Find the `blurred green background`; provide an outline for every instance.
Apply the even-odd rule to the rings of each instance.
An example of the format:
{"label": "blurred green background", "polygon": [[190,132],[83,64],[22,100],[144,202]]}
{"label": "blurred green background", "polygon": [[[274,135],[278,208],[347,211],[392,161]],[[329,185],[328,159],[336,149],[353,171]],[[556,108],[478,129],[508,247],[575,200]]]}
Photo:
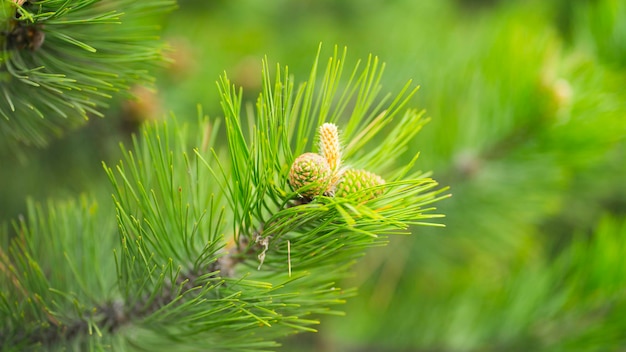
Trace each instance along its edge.
{"label": "blurred green background", "polygon": [[110,192],[100,161],[115,162],[119,157],[118,145],[147,120],[167,119],[172,112],[179,119],[196,119],[198,103],[211,118],[221,116],[215,80],[225,71],[252,102],[260,89],[261,58],[287,65],[297,79],[306,79],[319,45],[323,43],[322,58],[330,55],[334,45],[347,46],[352,63],[373,53],[387,64],[382,90],[396,93],[409,79],[421,86],[413,105],[425,109],[432,120],[412,144],[422,154],[417,164],[451,189],[453,197],[439,205],[446,228],[418,228],[413,236],[392,238],[389,247],[372,250],[357,266],[355,276],[346,285],[361,285],[359,296],[347,302],[345,317],[324,318],[318,334],[298,335],[285,341],[284,351],[439,351],[626,350],[626,284],[626,1],[614,0],[499,1],[495,0],[334,0],[179,0],[181,7],[164,22],[164,39],[171,43],[171,64],[159,72],[155,89],[135,88],[140,100],[115,102],[104,119],[93,119],[88,125],[53,142],[47,150],[25,149],[21,158],[3,154],[0,160],[0,220],[13,219],[24,211],[26,196],[37,199],[73,197],[82,192],[99,193],[105,200]]}

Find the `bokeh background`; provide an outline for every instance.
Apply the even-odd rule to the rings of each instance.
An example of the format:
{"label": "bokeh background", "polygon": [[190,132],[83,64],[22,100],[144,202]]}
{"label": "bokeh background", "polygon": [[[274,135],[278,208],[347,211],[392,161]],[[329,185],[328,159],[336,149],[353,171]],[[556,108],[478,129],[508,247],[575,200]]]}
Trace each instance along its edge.
{"label": "bokeh background", "polygon": [[387,64],[382,90],[396,93],[409,79],[422,87],[412,103],[433,118],[412,144],[422,154],[417,164],[451,189],[452,197],[439,205],[446,228],[418,228],[412,236],[392,238],[389,247],[372,250],[356,267],[356,275],[343,285],[360,285],[360,295],[348,301],[345,317],[324,317],[318,334],[297,335],[284,341],[286,351],[441,351],[624,350],[626,342],[626,286],[626,2],[621,0],[342,0],[179,0],[180,8],[163,23],[164,39],[171,45],[170,63],[158,71],[155,88],[134,87],[139,100],[114,102],[103,119],[93,119],[83,128],[69,132],[45,149],[26,148],[19,158],[4,154],[0,164],[0,221],[11,220],[24,212],[26,197],[37,199],[74,197],[83,192],[100,194],[105,200],[110,191],[100,162],[114,163],[119,157],[119,141],[125,141],[145,121],[168,119],[173,114],[179,119],[196,120],[198,103],[210,117],[222,116],[215,82],[224,71],[252,102],[260,89],[261,61],[266,55],[270,62],[288,65],[291,73],[304,81],[321,42],[323,58],[331,55],[334,45],[347,46],[350,64],[374,54]]}

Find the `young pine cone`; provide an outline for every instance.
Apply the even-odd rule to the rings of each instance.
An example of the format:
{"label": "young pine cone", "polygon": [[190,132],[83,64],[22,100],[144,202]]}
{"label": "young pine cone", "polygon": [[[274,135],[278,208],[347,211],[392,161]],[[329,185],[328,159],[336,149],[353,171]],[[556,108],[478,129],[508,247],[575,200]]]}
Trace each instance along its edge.
{"label": "young pine cone", "polygon": [[326,158],[332,171],[338,171],[341,165],[341,148],[339,138],[339,134],[337,126],[331,123],[324,123],[318,130],[320,138],[320,154]]}
{"label": "young pine cone", "polygon": [[[378,186],[385,184],[384,179],[375,174],[365,170],[348,169],[343,174],[335,188],[335,196],[340,197],[345,197],[367,188]],[[361,194],[356,200],[359,202],[363,202],[374,198],[382,194],[382,188],[377,188],[375,189],[369,189]]]}
{"label": "young pine cone", "polygon": [[328,188],[332,172],[326,159],[320,155],[313,153],[305,153],[296,158],[291,167],[289,175],[289,183],[294,190],[297,191],[304,197],[312,198],[324,194]]}

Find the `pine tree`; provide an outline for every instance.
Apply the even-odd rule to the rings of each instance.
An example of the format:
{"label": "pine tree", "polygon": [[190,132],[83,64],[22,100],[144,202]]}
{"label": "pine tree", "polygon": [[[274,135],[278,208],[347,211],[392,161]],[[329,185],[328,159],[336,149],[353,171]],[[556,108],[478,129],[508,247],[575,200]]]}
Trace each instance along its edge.
{"label": "pine tree", "polygon": [[[86,187],[89,194],[72,200],[29,201],[27,211],[2,230],[0,291],[17,299],[0,301],[0,338],[11,338],[14,349],[33,343],[33,349],[105,349],[262,350],[309,351],[615,351],[624,347],[624,248],[626,200],[624,50],[625,2],[612,0],[579,1],[559,0],[324,1],[244,2],[185,0],[169,22],[169,34],[187,39],[177,55],[193,52],[198,61],[169,76],[159,87],[166,108],[175,110],[178,118],[145,127],[133,141],[124,140],[120,162],[87,151],[101,146],[72,144],[47,150],[39,159],[64,169],[54,154],[81,155],[82,161],[107,160],[104,173],[99,169],[81,177],[104,176]],[[421,209],[426,222],[445,222],[446,226],[415,226],[406,230],[417,235],[369,239],[323,226],[289,232],[288,214],[313,217],[323,211],[334,212],[344,228],[364,234],[358,224],[383,206],[400,203],[388,198],[398,181],[397,166],[413,164],[413,153],[397,154],[386,135],[420,129],[426,117],[396,129],[403,118],[397,115],[362,146],[359,128],[346,132],[358,116],[388,121],[379,95],[366,113],[355,111],[358,87],[340,115],[333,114],[348,86],[360,87],[361,70],[343,73],[344,80],[330,78],[335,71],[319,70],[304,87],[283,85],[292,78],[283,70],[265,66],[263,92],[257,105],[246,105],[261,89],[256,57],[265,53],[290,64],[289,73],[301,78],[311,66],[304,56],[320,41],[345,44],[360,57],[374,51],[394,68],[371,82],[394,87],[410,76],[423,87],[409,104],[425,107],[433,119],[405,148],[422,153],[415,165],[434,171],[439,181],[452,187],[453,197],[437,206],[447,219],[431,219],[432,212]],[[34,188],[56,189],[61,181],[79,184],[82,170],[48,175],[49,165],[33,167],[42,177],[21,174],[2,160],[0,169],[4,190],[23,184],[29,189],[10,194],[37,193]],[[220,116],[218,100],[226,107],[226,118],[195,117],[193,107],[200,100],[211,116]],[[296,123],[284,140],[267,128],[285,122]],[[221,94],[210,94],[211,82],[225,68],[230,74],[219,83]],[[115,121],[115,115],[91,122],[86,140],[106,122]],[[47,37],[40,49],[21,48],[20,55],[36,55],[46,49]],[[282,336],[315,328],[320,334],[297,334],[290,340]],[[366,232],[380,231],[378,220],[367,224]],[[309,117],[300,138],[296,138],[303,115]],[[411,171],[401,178],[407,182],[421,177]],[[100,180],[108,184],[107,195],[100,195]],[[16,197],[0,196],[3,208]],[[23,8],[34,12],[31,0]],[[38,130],[50,142],[51,133]],[[187,252],[199,260],[190,263]]]}

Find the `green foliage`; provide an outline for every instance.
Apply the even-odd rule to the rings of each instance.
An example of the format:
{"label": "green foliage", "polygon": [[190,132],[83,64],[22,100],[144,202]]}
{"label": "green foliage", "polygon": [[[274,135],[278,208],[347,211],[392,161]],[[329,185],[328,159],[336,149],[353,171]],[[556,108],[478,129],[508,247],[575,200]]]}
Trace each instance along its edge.
{"label": "green foliage", "polygon": [[[290,63],[289,73],[302,78],[310,67],[307,54],[320,42],[347,44],[358,57],[373,51],[394,67],[379,82],[398,91],[398,83],[410,77],[422,87],[414,103],[427,109],[433,120],[406,148],[423,151],[416,166],[433,170],[441,182],[452,185],[454,197],[441,204],[447,228],[416,227],[416,236],[395,237],[387,246],[373,249],[352,268],[356,276],[334,283],[336,288],[359,286],[359,295],[347,299],[346,316],[324,318],[321,327],[302,319],[319,320],[318,314],[295,321],[260,316],[286,334],[285,322],[306,329],[320,329],[320,334],[299,334],[286,341],[285,351],[335,350],[340,351],[371,350],[520,351],[621,350],[624,346],[622,258],[626,196],[624,62],[624,1],[615,0],[529,0],[519,1],[467,0],[415,1],[350,0],[340,1],[280,0],[271,2],[180,0],[181,10],[168,17],[165,34],[174,47],[176,63],[158,81],[159,94],[156,104],[179,115],[165,127],[150,127],[149,137],[158,134],[165,147],[152,137],[149,147],[141,136],[131,147],[133,160],[108,149],[118,138],[123,114],[112,114],[69,136],[31,161],[31,167],[17,167],[3,159],[0,178],[6,183],[0,198],[5,213],[16,213],[25,191],[37,197],[82,189],[97,190],[105,177],[99,159],[112,166],[120,156],[128,185],[114,166],[111,173],[125,193],[131,188],[142,197],[133,169],[151,180],[139,180],[152,200],[117,197],[123,213],[135,216],[123,221],[129,239],[138,230],[149,240],[162,228],[187,234],[196,222],[206,232],[191,232],[186,241],[174,236],[165,249],[149,242],[130,248],[157,249],[149,262],[160,265],[150,278],[180,268],[178,276],[150,285],[163,287],[152,303],[176,291],[186,278],[200,280],[192,271],[197,262],[183,259],[188,250],[210,269],[222,266],[233,269],[220,275],[227,281],[249,272],[247,280],[297,289],[307,293],[305,307],[321,296],[308,291],[314,276],[327,281],[335,274],[315,271],[325,260],[319,242],[295,241],[292,233],[280,233],[277,241],[269,241],[263,264],[258,269],[265,244],[254,235],[262,229],[279,232],[290,224],[267,222],[269,214],[291,215],[272,201],[259,202],[256,194],[292,193],[280,171],[258,166],[265,157],[244,166],[240,180],[274,179],[266,188],[244,187],[248,200],[231,204],[221,191],[231,186],[232,162],[224,147],[226,130],[201,118],[200,127],[193,110],[199,100],[211,117],[220,114],[220,95],[206,81],[226,70],[231,83],[245,88],[230,95],[242,104],[238,115],[259,116],[252,102],[262,88],[261,57],[266,54],[279,61]],[[178,333],[176,348],[206,350],[208,345],[197,346],[183,323],[178,329],[159,320],[146,309],[115,331],[105,330],[100,341],[116,348],[175,349],[169,334]],[[348,168],[372,171],[392,182],[395,166],[410,163],[413,155],[378,154],[378,142],[393,129],[389,125],[345,159]],[[172,150],[173,178],[181,187],[180,202],[172,203],[157,182],[146,150]],[[81,297],[81,306],[123,313],[122,292],[115,277],[94,304]],[[250,328],[256,335],[235,341],[225,330],[221,333],[234,348],[276,349],[269,333]],[[208,212],[181,214],[187,203],[203,205],[189,198],[215,191],[214,204],[204,197],[206,209],[224,210],[223,220],[209,220]],[[307,146],[275,159],[285,168],[303,152],[316,152],[315,121],[307,133]],[[258,121],[245,117],[239,126],[247,147],[259,141]],[[98,196],[98,219],[109,219],[105,228],[115,228],[115,205]],[[338,302],[355,293],[346,289],[341,293],[327,296],[322,308],[334,313]],[[127,261],[121,267],[128,277],[137,276],[148,267]],[[218,261],[202,256],[207,240],[225,234],[225,241],[206,248]],[[341,221],[359,223],[351,209],[340,202]],[[118,232],[113,244],[103,243],[103,251],[122,253]],[[312,203],[335,212],[333,198],[318,198]],[[178,215],[179,222],[163,225],[158,212]],[[385,159],[386,169],[364,157],[369,151]],[[207,190],[187,186],[192,178],[215,180],[197,185]],[[109,255],[106,267],[116,275],[115,257]],[[132,281],[125,290],[151,291]],[[345,137],[347,115],[336,120]],[[363,247],[385,242],[385,238],[367,239]],[[347,203],[366,209],[355,194]],[[298,310],[291,307],[273,309],[283,315]],[[345,81],[339,83],[333,107],[343,91]],[[212,136],[203,150],[200,134]],[[73,331],[87,331],[88,324],[76,324]],[[184,172],[197,164],[200,176]],[[244,208],[262,209],[247,218]],[[315,255],[304,259],[297,252],[303,249]],[[90,320],[106,326],[103,314]],[[233,221],[231,207],[239,208],[237,222]],[[218,85],[224,93],[233,88],[227,83]],[[360,142],[353,135],[341,145]],[[129,309],[146,307],[147,298]],[[76,350],[86,340],[72,339]],[[259,147],[248,148],[249,155],[257,155]],[[215,345],[208,333],[201,336]],[[240,234],[241,243],[229,238]],[[175,310],[172,304],[161,312]]]}
{"label": "green foliage", "polygon": [[[345,80],[342,76],[347,52],[334,54],[320,75],[316,59],[308,81],[297,85],[286,69],[277,65],[274,81],[268,63],[264,64],[262,93],[246,119],[241,114],[243,93],[232,86],[225,74],[219,83],[224,111],[225,147],[219,147],[219,124],[200,116],[197,122],[181,123],[174,119],[167,123],[146,126],[129,151],[123,147],[123,158],[115,168],[104,165],[114,190],[112,207],[100,212],[96,204],[84,201],[60,207],[53,203],[45,210],[32,204],[28,218],[15,224],[15,238],[2,246],[2,285],[10,289],[1,295],[3,321],[0,337],[5,348],[106,349],[258,351],[276,348],[276,338],[303,331],[313,331],[321,315],[341,315],[335,308],[355,291],[340,284],[366,248],[384,245],[388,235],[409,233],[410,226],[429,224],[436,215],[431,204],[445,197],[435,181],[413,168],[413,161],[400,168],[387,161],[389,151],[400,154],[424,123],[418,111],[404,108],[414,91],[408,84],[398,96],[379,96],[382,67],[374,57],[356,65]],[[325,121],[340,124],[346,144],[344,156],[349,164],[376,170],[388,180],[375,198],[360,202],[361,195],[373,192],[368,186],[347,197],[320,196],[304,200],[288,184],[289,167],[297,154],[313,149],[316,129]],[[389,128],[387,135],[379,135],[383,128]]]}
{"label": "green foliage", "polygon": [[[479,350],[613,350],[623,348],[622,323],[615,320],[614,312],[620,311],[623,299],[608,282],[614,280],[612,270],[594,272],[599,283],[591,291],[578,285],[581,268],[621,247],[626,172],[624,150],[626,127],[623,82],[624,72],[601,52],[589,49],[599,44],[586,34],[590,24],[574,16],[574,35],[566,40],[555,28],[550,10],[553,3],[523,2],[499,5],[478,14],[470,20],[467,12],[437,12],[443,35],[424,49],[432,57],[421,74],[425,87],[419,96],[435,119],[414,143],[424,153],[422,160],[453,188],[454,197],[442,205],[447,217],[445,231],[418,229],[420,235],[404,239],[372,254],[367,264],[358,268],[362,295],[348,304],[350,323],[334,320],[325,336],[342,349],[364,346],[390,350],[421,349],[474,351]],[[599,12],[583,12],[590,6],[607,9],[617,1],[568,2],[573,14],[602,17]],[[596,236],[612,237],[614,242],[596,248]],[[600,306],[603,298],[615,305],[615,310]],[[615,55],[620,45],[609,45]],[[605,215],[615,218],[606,225]],[[437,64],[442,69],[426,72]]]}
{"label": "green foliage", "polygon": [[624,36],[626,13],[626,5],[623,1],[613,0],[603,0],[599,1],[578,1],[574,5],[567,1],[557,1],[557,11],[560,21],[560,26],[566,38],[578,44],[583,44],[585,48],[597,56],[603,62],[623,69],[626,65],[626,42]]}
{"label": "green foliage", "polygon": [[101,338],[104,326],[99,326],[99,306],[116,296],[110,284],[115,281],[115,265],[110,250],[117,241],[115,223],[111,221],[113,214],[111,207],[101,207],[92,199],[82,196],[79,200],[50,202],[43,206],[30,201],[28,205],[28,216],[13,223],[13,237],[10,241],[7,227],[3,229],[0,256],[0,285],[3,289],[0,295],[2,323],[0,330],[1,349],[9,351],[28,350],[37,346],[44,347],[60,342],[62,336],[80,336],[75,341],[67,341],[67,348],[79,348],[83,339],[80,335],[92,334]]}
{"label": "green foliage", "polygon": [[132,84],[149,83],[152,79],[148,71],[162,58],[162,45],[158,40],[158,21],[163,14],[174,7],[174,0],[149,1],[117,0],[110,1],[88,0],[65,1],[53,0],[27,1],[20,5],[11,0],[2,0],[3,12],[0,18],[0,26],[4,33],[0,38],[0,94],[0,115],[3,121],[0,125],[0,135],[5,148],[15,146],[15,142],[43,146],[49,141],[51,135],[59,135],[69,128],[83,124],[88,117],[103,116],[103,110],[113,96],[127,93]]}

